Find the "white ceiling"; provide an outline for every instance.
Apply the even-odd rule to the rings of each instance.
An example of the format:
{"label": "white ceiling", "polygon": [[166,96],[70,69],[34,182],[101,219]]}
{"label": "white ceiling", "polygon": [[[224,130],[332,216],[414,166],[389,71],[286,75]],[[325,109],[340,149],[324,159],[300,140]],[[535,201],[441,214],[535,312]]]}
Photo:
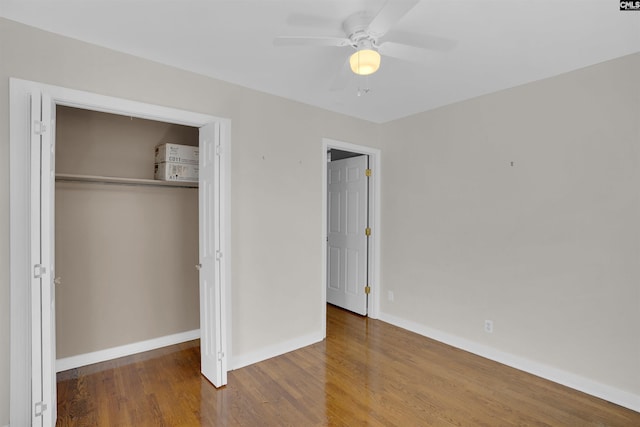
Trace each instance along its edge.
{"label": "white ceiling", "polygon": [[[422,65],[384,57],[380,70],[369,78],[350,75],[347,87],[338,91],[329,89],[352,49],[348,47],[273,47],[275,36],[319,35],[344,37],[340,22],[358,10],[367,10],[374,14],[385,4],[385,0],[313,0],[303,1],[255,0],[235,1],[153,0],[105,1],[101,0],[62,0],[28,1],[0,0],[0,16],[70,37],[330,110],[376,122],[384,122],[459,101],[544,78],[640,51],[640,11],[619,11],[619,0],[422,0],[394,26],[392,31],[415,33],[426,40],[433,36],[456,40],[455,48],[447,52],[429,52]],[[357,96],[358,87],[371,89],[366,95]]]}

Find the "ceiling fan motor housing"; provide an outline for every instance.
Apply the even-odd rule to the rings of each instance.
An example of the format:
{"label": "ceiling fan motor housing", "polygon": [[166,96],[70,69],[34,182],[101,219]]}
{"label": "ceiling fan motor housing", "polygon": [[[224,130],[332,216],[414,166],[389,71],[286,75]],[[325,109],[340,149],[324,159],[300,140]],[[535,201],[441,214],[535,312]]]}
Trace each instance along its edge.
{"label": "ceiling fan motor housing", "polygon": [[351,42],[351,46],[357,50],[366,49],[371,49],[377,47],[377,41],[367,30],[372,18],[372,16],[365,11],[361,11],[350,16],[344,21],[343,26],[345,33]]}

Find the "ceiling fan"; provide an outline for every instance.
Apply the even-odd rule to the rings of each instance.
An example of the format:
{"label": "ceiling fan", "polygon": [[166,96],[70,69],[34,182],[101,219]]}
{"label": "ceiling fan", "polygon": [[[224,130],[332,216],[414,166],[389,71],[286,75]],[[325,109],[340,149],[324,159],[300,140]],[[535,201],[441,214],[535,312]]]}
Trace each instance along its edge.
{"label": "ceiling fan", "polygon": [[[350,15],[342,24],[344,37],[308,36],[282,36],[274,38],[274,46],[312,46],[351,47],[356,51],[349,56],[348,61],[349,67],[352,72],[359,75],[369,75],[374,73],[379,69],[381,61],[381,55],[414,62],[420,62],[424,60],[426,52],[430,50],[443,51],[451,50],[456,45],[456,41],[437,37],[395,32],[391,40],[387,40],[385,36],[394,25],[412,9],[416,6],[419,0],[388,0],[377,14],[373,15],[366,11],[360,11]],[[344,73],[338,76],[338,80],[345,80],[349,76]],[[334,82],[333,88],[339,87],[341,82]]]}

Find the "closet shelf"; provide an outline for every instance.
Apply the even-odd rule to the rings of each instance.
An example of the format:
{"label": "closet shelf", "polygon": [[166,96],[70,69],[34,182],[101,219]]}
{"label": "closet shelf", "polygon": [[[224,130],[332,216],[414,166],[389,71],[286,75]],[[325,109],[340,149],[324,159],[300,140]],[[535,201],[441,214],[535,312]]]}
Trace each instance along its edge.
{"label": "closet shelf", "polygon": [[65,174],[56,174],[56,181],[75,182],[86,182],[110,184],[145,186],[175,187],[184,188],[198,188],[198,182],[168,181],[148,179],[111,177],[87,175]]}

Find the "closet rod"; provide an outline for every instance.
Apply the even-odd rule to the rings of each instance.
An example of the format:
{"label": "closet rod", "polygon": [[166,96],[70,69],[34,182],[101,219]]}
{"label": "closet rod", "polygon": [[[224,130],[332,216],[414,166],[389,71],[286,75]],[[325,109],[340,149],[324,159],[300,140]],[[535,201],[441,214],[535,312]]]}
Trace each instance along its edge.
{"label": "closet rod", "polygon": [[136,186],[174,187],[175,188],[198,188],[198,182],[172,181],[166,181],[146,179],[126,178],[85,175],[65,174],[56,174],[56,181],[63,182],[80,182],[117,185]]}

